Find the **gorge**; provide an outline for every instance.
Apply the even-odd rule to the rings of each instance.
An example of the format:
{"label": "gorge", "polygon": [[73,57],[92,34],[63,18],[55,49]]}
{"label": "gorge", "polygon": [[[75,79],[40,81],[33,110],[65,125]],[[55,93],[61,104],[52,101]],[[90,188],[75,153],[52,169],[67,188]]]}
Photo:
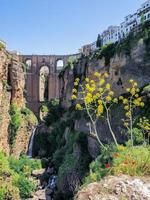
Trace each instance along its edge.
{"label": "gorge", "polygon": [[[137,107],[134,114],[137,121],[143,117],[150,119],[150,30],[149,32],[150,24],[146,23],[138,33],[132,33],[126,38],[114,44],[109,44],[93,52],[88,55],[80,54],[65,56],[20,55],[10,54],[6,49],[1,47],[0,52],[0,140],[0,150],[4,152],[6,156],[13,156],[20,159],[28,152],[28,156],[35,158],[37,163],[41,158],[42,167],[46,170],[38,176],[42,187],[47,184],[51,175],[57,174],[57,188],[54,194],[54,200],[87,199],[123,199],[145,199],[149,200],[150,196],[148,187],[149,175],[149,153],[149,142],[148,138],[149,132],[144,135],[145,140],[141,136],[141,130],[135,121],[133,128],[134,130],[135,147],[130,158],[130,145],[126,143],[130,134],[125,128],[122,121],[125,115],[124,106],[121,101],[113,107],[110,115],[110,119],[119,147],[112,146],[113,138],[106,121],[104,109],[104,117],[99,117],[96,123],[98,137],[107,148],[100,148],[99,144],[95,135],[89,134],[94,132],[90,121],[85,109],[75,109],[77,103],[81,103],[72,99],[72,91],[78,78],[80,83],[84,85],[85,77],[96,83],[96,77],[92,74],[95,72],[103,74],[108,73],[107,85],[109,83],[117,99],[121,95],[124,99],[129,97],[126,89],[130,87],[129,79],[136,82],[141,90],[136,98],[141,98],[144,103],[142,108]],[[137,187],[143,187],[145,192],[131,192],[130,196],[126,196],[130,189],[129,184],[130,180]],[[8,180],[13,174],[10,169],[9,173],[4,171],[0,168],[0,173],[4,182]],[[25,173],[32,175],[27,163],[26,167],[21,169]],[[137,157],[141,156],[141,152],[145,163],[141,164]],[[110,188],[109,184],[105,187],[107,181],[112,186],[113,181],[116,183],[115,188]],[[126,153],[128,156],[128,160],[133,164],[124,161]],[[30,194],[20,198],[27,199],[34,194]],[[80,96],[80,88],[76,87],[77,92],[77,96]],[[20,199],[19,192],[17,197],[10,197],[15,200]],[[131,179],[130,175],[140,177]],[[111,177],[109,180],[109,174],[120,178]],[[86,188],[79,188],[82,184]],[[97,182],[93,186],[91,182]],[[44,66],[44,71],[40,71]],[[33,171],[37,168],[33,166]],[[58,61],[64,61],[57,64]],[[1,193],[1,184],[0,186],[0,195]],[[125,193],[122,188],[126,189]],[[125,172],[126,176],[122,176]]]}

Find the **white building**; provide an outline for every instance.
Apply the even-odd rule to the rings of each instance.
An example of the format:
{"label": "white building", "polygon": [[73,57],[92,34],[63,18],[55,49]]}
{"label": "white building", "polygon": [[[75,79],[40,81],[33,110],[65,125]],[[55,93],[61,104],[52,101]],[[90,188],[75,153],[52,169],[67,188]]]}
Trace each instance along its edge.
{"label": "white building", "polygon": [[[109,26],[106,30],[102,32],[101,37],[102,41],[102,45],[105,45],[110,43],[114,43],[118,41],[122,38],[127,36],[134,27],[138,26],[141,22],[143,17],[145,21],[150,20],[150,0],[147,0],[146,2],[142,4],[140,8],[133,14],[129,14],[129,15],[125,17],[124,21],[119,25],[121,26]],[[80,49],[80,53],[81,52],[87,55],[92,51],[94,51],[98,48],[96,46],[96,42],[92,43],[87,45],[85,45]]]}
{"label": "white building", "polygon": [[96,41],[92,43],[91,44],[91,51],[94,51],[98,49],[96,45]]}
{"label": "white building", "polygon": [[137,10],[138,18],[141,18],[142,14],[144,17],[145,21],[150,20],[150,0],[147,0],[146,2],[142,4],[140,9]]}
{"label": "white building", "polygon": [[121,38],[129,34],[132,29],[140,23],[138,17],[137,13],[134,13],[132,16],[131,14],[125,17],[125,21],[121,23],[120,28],[120,36]]}
{"label": "white building", "polygon": [[103,31],[102,35],[101,33],[102,41],[103,45],[110,43],[114,43],[119,40],[120,27],[118,26],[109,26],[107,30]]}

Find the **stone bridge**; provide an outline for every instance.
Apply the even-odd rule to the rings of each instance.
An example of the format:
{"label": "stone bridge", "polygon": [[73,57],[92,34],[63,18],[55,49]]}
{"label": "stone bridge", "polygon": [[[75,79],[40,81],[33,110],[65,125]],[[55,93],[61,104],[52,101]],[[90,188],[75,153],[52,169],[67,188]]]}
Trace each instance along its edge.
{"label": "stone bridge", "polygon": [[26,84],[25,89],[26,94],[27,106],[34,112],[37,117],[39,117],[41,104],[52,99],[58,98],[60,97],[61,83],[58,76],[60,72],[64,67],[66,65],[67,61],[70,57],[76,57],[80,54],[75,54],[71,55],[20,55],[20,62],[24,63],[25,64],[26,72]]}

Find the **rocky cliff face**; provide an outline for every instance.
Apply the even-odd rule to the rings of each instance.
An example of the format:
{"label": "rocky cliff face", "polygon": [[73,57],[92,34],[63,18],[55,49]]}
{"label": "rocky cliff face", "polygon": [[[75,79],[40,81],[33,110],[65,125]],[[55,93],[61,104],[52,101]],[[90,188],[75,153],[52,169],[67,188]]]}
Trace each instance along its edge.
{"label": "rocky cliff face", "polygon": [[137,44],[133,46],[130,50],[130,55],[126,55],[123,51],[118,54],[116,52],[114,55],[110,60],[110,64],[106,66],[105,63],[105,58],[103,57],[102,59],[98,59],[87,57],[82,58],[74,65],[74,69],[68,69],[67,67],[63,74],[60,78],[62,81],[62,92],[61,90],[62,105],[65,107],[70,107],[71,103],[71,94],[74,80],[77,76],[82,78],[86,76],[90,76],[94,71],[106,72],[105,71],[109,72],[110,76],[109,81],[111,84],[113,89],[117,95],[121,95],[120,94],[125,92],[125,88],[127,87],[128,81],[131,78],[138,82],[138,83],[141,87],[150,82],[150,75],[149,77],[150,71],[150,57],[146,55],[146,48],[145,44],[142,39],[140,40],[139,40]]}
{"label": "rocky cliff face", "polygon": [[10,124],[11,118],[9,113],[10,111],[10,104],[15,103],[20,110],[25,107],[25,100],[23,95],[24,91],[25,82],[25,78],[22,66],[17,55],[10,55],[6,50],[2,49],[0,51],[0,146],[1,150],[2,150],[8,154],[10,153],[10,150],[13,154],[18,156],[22,151],[26,152],[27,148],[29,139],[32,132],[31,129],[31,124],[27,126],[27,121],[26,123],[22,122],[20,128],[17,130],[16,137],[15,145],[14,146],[10,148],[9,140],[11,131],[10,128]]}

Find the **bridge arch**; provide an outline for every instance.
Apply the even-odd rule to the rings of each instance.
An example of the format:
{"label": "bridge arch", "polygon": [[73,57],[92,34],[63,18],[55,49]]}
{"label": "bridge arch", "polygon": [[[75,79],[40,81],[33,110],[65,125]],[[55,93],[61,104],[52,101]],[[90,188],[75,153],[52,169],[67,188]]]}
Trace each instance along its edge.
{"label": "bridge arch", "polygon": [[64,65],[64,59],[60,58],[59,57],[56,61],[56,71],[61,71],[63,69]]}
{"label": "bridge arch", "polygon": [[46,65],[44,65],[40,67],[39,72],[39,101],[42,102],[48,101],[49,93],[48,95],[49,89],[49,76],[50,70],[48,66]]}
{"label": "bridge arch", "polygon": [[27,64],[28,69],[30,69],[32,65],[32,60],[29,58],[28,57],[25,61],[26,66]]}

